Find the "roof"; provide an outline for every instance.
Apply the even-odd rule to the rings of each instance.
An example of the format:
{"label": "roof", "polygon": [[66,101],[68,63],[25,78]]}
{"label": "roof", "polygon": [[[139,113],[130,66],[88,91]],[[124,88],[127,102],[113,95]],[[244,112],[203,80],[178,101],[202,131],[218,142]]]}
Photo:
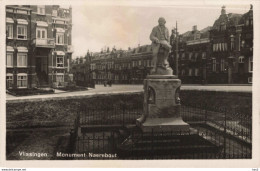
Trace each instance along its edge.
{"label": "roof", "polygon": [[209,36],[209,30],[212,28],[209,26],[200,30],[192,31],[188,31],[182,34],[181,36],[182,36],[184,41],[188,41],[195,40],[195,36],[198,34],[199,34],[199,38],[197,38],[197,40],[200,39],[208,38]]}
{"label": "roof", "polygon": [[239,24],[245,24],[245,23],[247,19],[253,17],[253,11],[252,6],[251,8],[247,13],[243,14],[239,21]]}
{"label": "roof", "polygon": [[230,13],[228,14],[226,14],[220,15],[218,19],[216,20],[215,21],[212,28],[214,29],[218,29],[222,23],[224,23],[229,26],[233,26],[237,25],[239,21],[241,18],[242,14]]}

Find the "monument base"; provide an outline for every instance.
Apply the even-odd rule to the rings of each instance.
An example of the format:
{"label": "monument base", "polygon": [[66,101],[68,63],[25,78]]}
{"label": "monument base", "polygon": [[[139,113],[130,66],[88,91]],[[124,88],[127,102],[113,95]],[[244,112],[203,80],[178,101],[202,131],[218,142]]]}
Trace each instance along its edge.
{"label": "monument base", "polygon": [[140,119],[137,119],[136,124],[137,126],[141,128],[141,129],[144,133],[153,132],[168,132],[175,131],[173,132],[179,131],[184,132],[189,131],[190,127],[189,124],[185,123],[182,119],[181,117],[177,118],[147,118],[145,122],[143,123],[141,123]]}

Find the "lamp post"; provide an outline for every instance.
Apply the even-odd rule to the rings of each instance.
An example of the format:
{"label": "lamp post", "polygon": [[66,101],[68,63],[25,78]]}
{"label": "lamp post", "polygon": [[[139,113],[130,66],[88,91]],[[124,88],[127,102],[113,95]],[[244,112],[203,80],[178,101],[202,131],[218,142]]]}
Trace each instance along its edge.
{"label": "lamp post", "polygon": [[178,60],[179,46],[179,40],[178,31],[177,20],[176,23],[176,27],[172,29],[172,34],[170,39],[170,43],[172,47],[172,51],[171,54],[173,55],[175,52],[175,75],[178,76],[179,74]]}
{"label": "lamp post", "polygon": [[178,76],[179,75],[178,70],[178,45],[179,41],[178,38],[179,40],[178,33],[177,20],[176,22],[176,62],[175,60],[176,64],[176,76]]}

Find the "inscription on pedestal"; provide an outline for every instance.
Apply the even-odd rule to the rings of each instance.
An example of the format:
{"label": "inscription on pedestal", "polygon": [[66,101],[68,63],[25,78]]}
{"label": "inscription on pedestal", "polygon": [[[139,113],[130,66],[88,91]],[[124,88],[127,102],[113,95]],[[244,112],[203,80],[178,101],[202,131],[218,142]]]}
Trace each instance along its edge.
{"label": "inscription on pedestal", "polygon": [[172,100],[173,98],[173,94],[174,94],[173,90],[158,89],[156,90],[157,96],[157,100],[164,100],[162,101],[168,100]]}

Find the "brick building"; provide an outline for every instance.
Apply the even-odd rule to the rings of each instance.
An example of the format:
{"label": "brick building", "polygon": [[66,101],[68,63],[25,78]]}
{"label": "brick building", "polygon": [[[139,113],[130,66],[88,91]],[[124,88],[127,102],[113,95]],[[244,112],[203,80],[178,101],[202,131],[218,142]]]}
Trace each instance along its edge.
{"label": "brick building", "polygon": [[[151,45],[146,45],[142,46],[139,46],[136,48],[125,50],[116,50],[115,47],[112,51],[106,50],[108,51],[103,51],[96,53],[90,54],[90,58],[87,58],[88,54],[83,58],[74,60],[72,70],[74,74],[75,81],[78,82],[85,80],[86,82],[91,81],[95,82],[97,84],[102,84],[108,80],[112,80],[113,83],[120,84],[142,84],[144,79],[150,71],[151,65],[152,52]],[[89,64],[90,70],[85,70],[82,68],[87,68]]]}
{"label": "brick building", "polygon": [[215,21],[213,26],[210,31],[211,49],[211,58],[210,67],[208,71],[208,83],[228,83],[230,84],[235,83],[252,83],[253,59],[253,12],[252,5],[250,10],[245,14],[237,14],[231,13],[227,14],[226,11],[225,6],[223,6],[219,18]]}
{"label": "brick building", "polygon": [[57,5],[47,6],[19,6],[6,6],[6,81],[7,89],[12,88],[23,88],[46,87],[66,86],[70,79],[69,79],[71,56],[73,51],[71,43],[72,15],[72,8],[61,8]]}
{"label": "brick building", "polygon": [[[201,30],[197,30],[197,26],[195,25],[192,29],[191,31],[188,31],[183,34],[179,36],[178,44],[178,65],[179,63],[178,69],[179,77],[182,81],[183,83],[187,83],[187,84],[191,83],[195,84],[194,83],[198,84],[205,83],[207,79],[207,73],[206,75],[207,69],[207,58],[208,60],[210,54],[210,50],[209,31],[211,27],[207,27]],[[169,62],[173,63],[170,65],[173,66],[174,74],[175,72],[175,67],[174,62],[175,64],[176,50],[176,37],[172,36],[173,40],[171,41],[172,47],[171,57],[174,58]]]}

